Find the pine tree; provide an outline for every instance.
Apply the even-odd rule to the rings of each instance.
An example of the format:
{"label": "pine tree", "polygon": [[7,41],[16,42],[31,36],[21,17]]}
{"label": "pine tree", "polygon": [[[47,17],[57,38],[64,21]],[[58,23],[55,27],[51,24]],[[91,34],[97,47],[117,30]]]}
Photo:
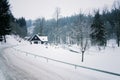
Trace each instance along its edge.
{"label": "pine tree", "polygon": [[104,23],[102,22],[101,17],[99,13],[99,11],[97,11],[94,17],[93,23],[92,23],[91,27],[91,31],[92,31],[90,35],[92,44],[95,45],[101,46],[105,46],[106,44],[106,32],[104,27]]}
{"label": "pine tree", "polygon": [[120,46],[120,9],[114,8],[116,9],[112,11],[114,24],[115,26],[114,25],[115,28],[116,40],[118,47]]}
{"label": "pine tree", "polygon": [[27,29],[26,22],[25,18],[21,17],[23,18],[16,19],[16,23],[17,23],[20,30],[19,36],[22,37],[28,36],[27,35]]}
{"label": "pine tree", "polygon": [[10,32],[10,22],[11,12],[9,6],[10,8],[10,6],[7,0],[0,0],[0,36],[3,36],[4,38],[5,43],[6,41],[5,35],[9,34]]}

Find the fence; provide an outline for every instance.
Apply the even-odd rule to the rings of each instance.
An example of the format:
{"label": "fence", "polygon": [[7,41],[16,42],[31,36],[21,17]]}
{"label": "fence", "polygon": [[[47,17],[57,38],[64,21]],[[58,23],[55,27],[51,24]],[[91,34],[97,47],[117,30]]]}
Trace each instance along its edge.
{"label": "fence", "polygon": [[91,70],[104,73],[116,76],[120,76],[120,74],[118,73],[116,73],[112,72],[99,69],[97,69],[89,67],[79,65],[70,63],[57,60],[46,57],[38,55],[31,53],[19,50],[20,49],[12,48],[15,50],[26,54],[27,56],[28,54],[34,56],[34,57],[38,57],[46,59],[47,63],[49,60],[53,61],[65,64],[75,67],[75,69],[78,67]]}

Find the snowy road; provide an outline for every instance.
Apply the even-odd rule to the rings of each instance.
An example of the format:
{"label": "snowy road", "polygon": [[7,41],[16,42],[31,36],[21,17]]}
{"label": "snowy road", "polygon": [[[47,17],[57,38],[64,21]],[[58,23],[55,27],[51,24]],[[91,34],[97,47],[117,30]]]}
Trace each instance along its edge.
{"label": "snowy road", "polygon": [[[80,69],[75,70],[73,67],[72,69],[56,65],[52,64],[49,62],[50,63],[42,62],[41,63],[41,59],[32,58],[31,56],[21,55],[17,53],[19,52],[13,51],[15,50],[11,48],[7,48],[3,50],[0,50],[1,51],[0,56],[0,63],[1,67],[0,68],[2,71],[4,75],[6,80],[111,80],[115,77],[113,76],[111,76],[100,73],[92,72],[88,70]],[[117,80],[117,78],[115,79]]]}
{"label": "snowy road", "polygon": [[37,80],[34,78],[30,76],[32,75],[30,75],[26,72],[22,70],[18,67],[11,63],[11,61],[6,57],[5,56],[4,50],[6,50],[2,48],[1,50],[0,48],[1,53],[0,51],[0,69],[2,73],[4,76],[2,76],[6,79],[4,80]]}

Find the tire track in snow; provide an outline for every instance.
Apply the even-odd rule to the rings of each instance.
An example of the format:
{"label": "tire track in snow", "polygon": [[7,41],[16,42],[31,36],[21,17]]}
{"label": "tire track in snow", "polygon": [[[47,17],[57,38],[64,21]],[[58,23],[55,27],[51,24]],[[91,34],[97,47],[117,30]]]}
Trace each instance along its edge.
{"label": "tire track in snow", "polygon": [[[32,60],[28,60],[31,58],[25,59],[27,58],[25,54],[24,57],[20,57],[22,56],[15,53],[14,53],[10,55],[11,59],[13,57],[19,59],[17,60],[23,61],[20,63],[24,64],[23,63],[27,64],[26,68],[27,67],[29,66],[31,68],[27,70],[25,70],[29,72],[28,70],[30,70],[34,69],[32,72],[33,76],[34,75],[37,73],[39,73],[39,75],[40,77],[37,76],[38,79],[41,80],[75,80],[73,79],[80,80],[84,80],[82,79],[87,80],[99,80],[99,78],[97,78],[94,76],[87,75],[82,73],[76,73],[76,70],[75,72],[74,70],[72,74],[71,71],[66,71],[66,69],[62,68],[62,69],[58,67],[54,67],[53,65],[53,68],[51,69],[49,68],[48,70],[46,66],[50,66],[48,63],[48,65],[43,63],[42,65],[41,61],[39,64],[41,65],[36,65],[33,60],[33,62],[30,61]],[[54,68],[56,68],[61,69],[56,71],[54,71]],[[60,70],[62,70],[62,72],[66,72],[62,74],[60,72],[59,74]],[[74,76],[76,77],[73,77]]]}
{"label": "tire track in snow", "polygon": [[[36,65],[30,61],[29,62],[30,58],[28,60],[24,59],[27,57],[22,57],[21,55],[15,54],[10,54],[8,53],[4,55],[5,60],[9,62],[8,63],[12,64],[12,68],[14,69],[14,67],[22,71],[23,73],[22,75],[24,76],[23,74],[25,74],[26,79],[25,78],[21,79],[18,79],[18,76],[16,79],[16,77],[13,79],[8,79],[10,80],[75,80],[73,79],[78,80],[101,80],[101,79],[93,75],[94,76],[84,74],[82,73],[77,73],[76,75],[76,72],[71,73],[71,71],[69,74],[69,71],[65,71],[65,73],[61,74],[60,75],[58,70],[58,72],[54,71],[54,68],[55,68],[57,67],[55,67],[52,69],[50,69],[50,70],[43,66],[47,66],[45,65],[50,66],[46,64],[43,64],[42,66],[42,64],[39,66]],[[21,66],[14,63],[14,62],[18,62],[19,63],[20,61],[21,65]],[[24,66],[27,65],[26,67],[28,68],[25,69],[21,67],[23,64]],[[40,73],[36,76],[34,73],[36,73],[36,72]],[[102,80],[106,80],[108,79],[103,77]],[[58,69],[62,70],[63,73],[64,71],[64,70],[60,68],[57,68]],[[17,74],[19,72],[21,74],[21,72],[17,71],[16,70]],[[29,71],[29,70],[33,72],[31,74]],[[8,48],[9,51],[11,48]],[[36,79],[33,79],[34,76]],[[28,73],[29,75],[27,78]],[[32,78],[29,77],[33,76],[32,77]],[[15,59],[16,61],[13,60]]]}
{"label": "tire track in snow", "polygon": [[[64,80],[64,78],[61,76],[59,74],[55,72],[45,68],[43,68],[43,66],[42,67],[34,64],[31,61],[23,59],[22,57],[19,57],[19,56],[13,55],[11,54],[12,56],[10,56],[16,58],[18,60],[21,61],[21,63],[25,63],[26,66],[27,67],[29,66],[31,69],[34,69],[37,74],[37,72],[40,73],[40,75],[42,75],[41,77],[42,77],[43,79],[45,79],[45,80]],[[16,65],[17,67],[18,65]],[[28,71],[27,69],[26,71]],[[32,72],[34,72],[32,71]],[[12,60],[11,60],[12,61]],[[15,65],[15,64],[14,65]],[[25,69],[24,69],[25,70]],[[30,69],[29,69],[30,70]],[[44,78],[43,78],[44,77]],[[46,79],[45,78],[46,78]]]}
{"label": "tire track in snow", "polygon": [[[30,76],[32,75],[30,75],[26,72],[17,67],[13,65],[11,64],[13,63],[9,63],[11,62],[3,55],[5,55],[4,50],[5,50],[9,47],[3,47],[5,48],[1,48],[0,51],[1,51],[0,54],[0,67],[2,71],[4,76],[5,76],[5,80],[38,80],[32,77]],[[27,74],[27,75],[26,76],[26,74]]]}

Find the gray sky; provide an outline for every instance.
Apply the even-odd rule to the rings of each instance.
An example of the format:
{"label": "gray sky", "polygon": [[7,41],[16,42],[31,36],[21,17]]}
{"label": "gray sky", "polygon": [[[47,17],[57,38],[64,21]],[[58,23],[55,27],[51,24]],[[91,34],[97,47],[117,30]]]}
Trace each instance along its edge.
{"label": "gray sky", "polygon": [[114,1],[115,0],[9,0],[11,5],[11,10],[14,16],[17,18],[21,17],[25,17],[27,19],[35,19],[39,17],[44,17],[48,19],[53,18],[53,14],[55,13],[55,8],[57,7],[61,8],[61,15],[64,16],[68,16],[73,15],[79,13],[79,12],[81,9],[83,13],[88,13],[89,11],[92,12],[92,10],[96,8],[96,9],[100,8],[101,9],[104,7],[108,6],[109,9],[111,5],[112,7],[112,5]]}

